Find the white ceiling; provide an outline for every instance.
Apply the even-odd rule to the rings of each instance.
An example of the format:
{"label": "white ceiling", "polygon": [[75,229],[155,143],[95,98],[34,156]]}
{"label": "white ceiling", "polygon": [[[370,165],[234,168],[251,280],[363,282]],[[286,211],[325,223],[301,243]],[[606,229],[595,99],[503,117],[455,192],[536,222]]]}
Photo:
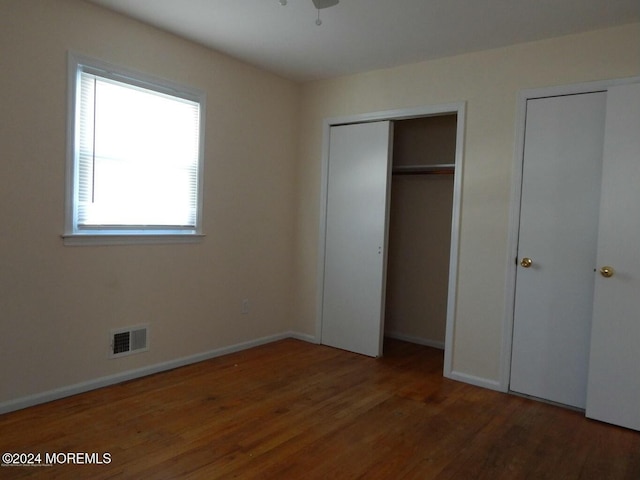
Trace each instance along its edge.
{"label": "white ceiling", "polygon": [[320,11],[322,26],[316,26],[317,11],[310,0],[288,0],[288,6],[280,6],[279,0],[88,0],[172,32],[294,80],[311,80],[394,66],[469,52],[640,21],[640,0],[343,0],[336,6]]}

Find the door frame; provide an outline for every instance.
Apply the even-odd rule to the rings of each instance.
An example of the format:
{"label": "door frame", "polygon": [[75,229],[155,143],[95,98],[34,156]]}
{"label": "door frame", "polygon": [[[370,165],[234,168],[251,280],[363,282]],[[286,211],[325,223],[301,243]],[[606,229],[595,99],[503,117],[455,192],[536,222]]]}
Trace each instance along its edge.
{"label": "door frame", "polygon": [[505,302],[502,331],[502,341],[499,382],[499,390],[506,392],[510,391],[511,360],[512,354],[512,341],[514,318],[517,259],[519,236],[524,146],[527,101],[531,99],[589,93],[602,92],[613,86],[639,82],[640,77],[629,77],[620,79],[615,79],[522,90],[518,93],[517,104],[514,152],[512,167],[511,197],[508,226],[508,243],[506,265]]}
{"label": "door frame", "polygon": [[323,120],[323,133],[321,167],[320,215],[318,251],[315,337],[317,342],[321,342],[325,255],[328,178],[330,133],[331,127],[340,125],[384,121],[392,121],[450,114],[457,114],[456,137],[456,147],[452,215],[447,307],[445,342],[444,376],[452,378],[452,350],[454,335],[458,262],[460,221],[464,148],[465,119],[466,101],[452,103],[358,114],[346,116],[327,118]]}

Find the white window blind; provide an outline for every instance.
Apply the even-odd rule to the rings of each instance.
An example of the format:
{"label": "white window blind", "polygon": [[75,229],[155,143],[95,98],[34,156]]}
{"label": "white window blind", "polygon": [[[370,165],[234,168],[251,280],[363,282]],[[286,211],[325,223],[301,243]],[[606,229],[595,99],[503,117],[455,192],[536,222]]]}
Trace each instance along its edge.
{"label": "white window blind", "polygon": [[70,235],[125,235],[182,234],[199,233],[201,138],[201,103],[198,99],[186,98],[165,87],[149,88],[148,82],[78,63],[76,73],[73,163],[72,222]]}

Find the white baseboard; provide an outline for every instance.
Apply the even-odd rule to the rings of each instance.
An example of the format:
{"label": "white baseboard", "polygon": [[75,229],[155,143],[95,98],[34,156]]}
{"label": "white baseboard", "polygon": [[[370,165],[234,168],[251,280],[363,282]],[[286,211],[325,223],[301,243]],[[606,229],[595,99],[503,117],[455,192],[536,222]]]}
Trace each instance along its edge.
{"label": "white baseboard", "polygon": [[283,338],[292,338],[296,339],[310,343],[316,344],[320,344],[320,341],[313,335],[290,331],[291,332],[287,332]]}
{"label": "white baseboard", "polygon": [[228,354],[248,349],[287,338],[293,338],[311,343],[317,343],[316,338],[311,335],[290,331],[240,343],[185,357],[133,370],[123,372],[47,391],[0,403],[0,414],[6,413],[70,396],[111,385],[184,366]]}
{"label": "white baseboard", "polygon": [[[318,345],[319,341],[315,336],[298,332],[289,331],[236,344],[189,356],[141,368],[127,371],[39,393],[0,403],[0,414],[6,413],[104,387],[184,366],[288,338],[292,338]],[[505,391],[500,382],[453,371],[445,374],[447,378],[498,391]],[[396,332],[386,332],[386,336],[397,339],[440,349],[444,349],[444,343],[400,334]]]}
{"label": "white baseboard", "polygon": [[444,342],[435,340],[426,339],[421,337],[417,337],[400,333],[399,332],[389,331],[390,332],[385,332],[385,336],[395,339],[417,344],[444,350]]}
{"label": "white baseboard", "polygon": [[458,381],[481,387],[493,390],[503,392],[507,392],[503,387],[499,381],[495,380],[488,379],[458,372],[454,371],[450,372],[445,371],[444,376],[447,378]]}

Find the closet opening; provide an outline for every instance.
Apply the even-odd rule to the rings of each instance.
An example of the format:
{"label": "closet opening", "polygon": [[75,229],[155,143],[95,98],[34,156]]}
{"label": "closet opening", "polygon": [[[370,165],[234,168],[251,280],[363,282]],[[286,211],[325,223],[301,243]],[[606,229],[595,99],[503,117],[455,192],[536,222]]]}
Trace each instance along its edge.
{"label": "closet opening", "polygon": [[457,113],[398,120],[394,122],[391,188],[389,212],[388,245],[384,331],[385,336],[444,350],[447,324],[447,313],[449,293],[449,278],[456,155]]}
{"label": "closet opening", "polygon": [[465,103],[447,104],[385,111],[324,119],[323,127],[322,180],[320,210],[316,338],[321,344],[373,357],[383,356],[384,336],[444,350],[444,377],[461,379],[454,369],[454,342],[465,119]]}

